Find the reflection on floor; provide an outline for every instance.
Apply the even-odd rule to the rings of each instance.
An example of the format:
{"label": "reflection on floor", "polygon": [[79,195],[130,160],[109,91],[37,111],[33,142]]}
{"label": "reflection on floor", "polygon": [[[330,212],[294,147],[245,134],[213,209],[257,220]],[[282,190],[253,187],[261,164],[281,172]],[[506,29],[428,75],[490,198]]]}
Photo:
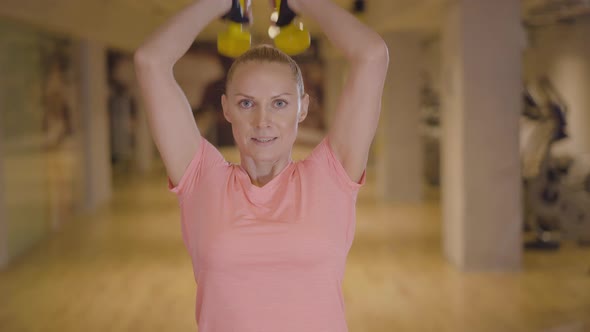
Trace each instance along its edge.
{"label": "reflection on floor", "polygon": [[[511,331],[575,332],[590,331],[590,250],[568,245],[558,253],[526,253],[523,273],[462,274],[447,264],[440,251],[440,206],[434,201],[421,204],[387,204],[375,202],[371,194],[371,182],[363,190],[359,198],[356,238],[349,256],[344,285],[348,324],[351,332],[432,331],[504,332]],[[112,203],[97,214],[80,218],[71,222],[59,232],[0,274],[0,331],[13,332],[44,331],[155,331],[196,331],[193,317],[195,288],[189,259],[181,242],[178,211],[175,198],[167,193],[162,173],[143,179],[128,179],[117,182],[118,189]]]}

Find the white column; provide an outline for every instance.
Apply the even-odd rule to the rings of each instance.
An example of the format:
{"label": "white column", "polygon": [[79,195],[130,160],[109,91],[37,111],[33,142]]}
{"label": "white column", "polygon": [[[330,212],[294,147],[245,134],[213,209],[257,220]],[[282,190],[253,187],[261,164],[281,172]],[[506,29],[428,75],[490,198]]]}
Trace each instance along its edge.
{"label": "white column", "polygon": [[86,209],[94,209],[110,199],[112,192],[112,173],[110,159],[108,113],[108,94],[106,60],[106,53],[103,45],[90,41],[84,41],[80,43],[79,56],[80,84],[80,108],[82,116],[83,140],[82,147],[83,151],[84,179],[85,195],[84,200]]}
{"label": "white column", "polygon": [[406,32],[387,33],[384,38],[388,45],[391,55],[390,65],[383,96],[382,112],[377,139],[377,196],[384,200],[404,202],[414,202],[422,200],[423,194],[423,152],[419,129],[420,123],[420,76],[422,55],[420,48],[420,35],[416,33]]}
{"label": "white column", "polygon": [[452,263],[463,270],[511,270],[520,268],[522,252],[521,186],[519,148],[519,116],[521,109],[521,53],[523,44],[520,10],[521,3],[517,0],[464,0],[451,3],[444,27],[442,47],[442,101],[443,105],[442,132],[442,168],[443,238],[445,254]]}

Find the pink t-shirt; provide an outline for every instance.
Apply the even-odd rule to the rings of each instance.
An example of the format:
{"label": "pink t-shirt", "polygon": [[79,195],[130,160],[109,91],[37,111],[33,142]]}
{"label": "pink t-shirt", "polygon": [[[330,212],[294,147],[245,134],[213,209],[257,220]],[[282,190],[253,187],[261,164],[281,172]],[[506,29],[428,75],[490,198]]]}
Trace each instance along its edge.
{"label": "pink t-shirt", "polygon": [[179,198],[183,239],[191,256],[197,288],[196,309],[196,321],[200,332],[344,332],[347,328],[341,285],[348,253],[353,241],[355,226],[355,206],[357,194],[365,179],[364,173],[359,184],[352,181],[334,155],[327,140],[323,140],[305,160],[291,163],[264,187],[258,187],[252,184],[247,173],[241,166],[228,163],[214,146],[204,140],[177,187],[171,189]]}

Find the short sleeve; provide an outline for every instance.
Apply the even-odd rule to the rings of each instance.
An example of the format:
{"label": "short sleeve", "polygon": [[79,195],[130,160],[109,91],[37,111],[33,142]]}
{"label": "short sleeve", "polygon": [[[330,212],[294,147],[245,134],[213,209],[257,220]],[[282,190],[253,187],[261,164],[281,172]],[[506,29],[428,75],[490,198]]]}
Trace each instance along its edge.
{"label": "short sleeve", "polygon": [[334,175],[342,186],[346,189],[353,191],[357,191],[366,183],[366,168],[363,172],[360,181],[356,182],[351,179],[341,163],[336,157],[329,142],[328,137],[325,137],[312,152],[307,159],[308,160],[317,162],[320,167],[324,167],[329,173]]}
{"label": "short sleeve", "polygon": [[201,143],[180,180],[175,187],[168,177],[168,189],[180,197],[193,191],[198,184],[201,177],[212,167],[224,165],[226,163],[225,160],[219,151],[209,142],[203,137]]}

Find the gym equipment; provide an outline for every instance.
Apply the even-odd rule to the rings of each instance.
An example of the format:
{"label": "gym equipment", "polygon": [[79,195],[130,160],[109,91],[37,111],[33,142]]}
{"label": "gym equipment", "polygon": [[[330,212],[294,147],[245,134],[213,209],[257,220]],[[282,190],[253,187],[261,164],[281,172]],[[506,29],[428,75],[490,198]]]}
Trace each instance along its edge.
{"label": "gym equipment", "polygon": [[228,25],[227,30],[223,31],[218,34],[217,43],[218,52],[223,55],[228,57],[235,58],[241,55],[250,49],[251,43],[251,34],[247,31],[244,30],[244,25],[250,21],[246,13],[245,0],[233,0],[232,7],[228,13],[221,18],[228,21]]}
{"label": "gym equipment", "polygon": [[291,56],[302,53],[310,47],[311,39],[309,31],[302,26],[304,24],[295,22],[296,14],[288,5],[287,0],[275,0],[276,8],[278,11],[278,17],[275,25],[281,29],[277,31],[277,34],[274,38],[274,43],[276,47]]}
{"label": "gym equipment", "polygon": [[537,98],[532,95],[530,90],[525,93],[525,108],[521,117],[521,156],[523,169],[525,234],[531,236],[525,243],[525,248],[531,250],[557,250],[563,240],[574,240],[581,244],[590,244],[590,156],[578,155],[574,158],[568,155],[558,156],[554,144],[567,138],[566,106],[547,80],[540,82]]}
{"label": "gym equipment", "polygon": [[584,155],[577,155],[575,159],[569,159],[567,170],[560,183],[560,190],[561,198],[559,207],[562,213],[560,221],[561,238],[576,241],[581,245],[590,245],[590,154]]}

